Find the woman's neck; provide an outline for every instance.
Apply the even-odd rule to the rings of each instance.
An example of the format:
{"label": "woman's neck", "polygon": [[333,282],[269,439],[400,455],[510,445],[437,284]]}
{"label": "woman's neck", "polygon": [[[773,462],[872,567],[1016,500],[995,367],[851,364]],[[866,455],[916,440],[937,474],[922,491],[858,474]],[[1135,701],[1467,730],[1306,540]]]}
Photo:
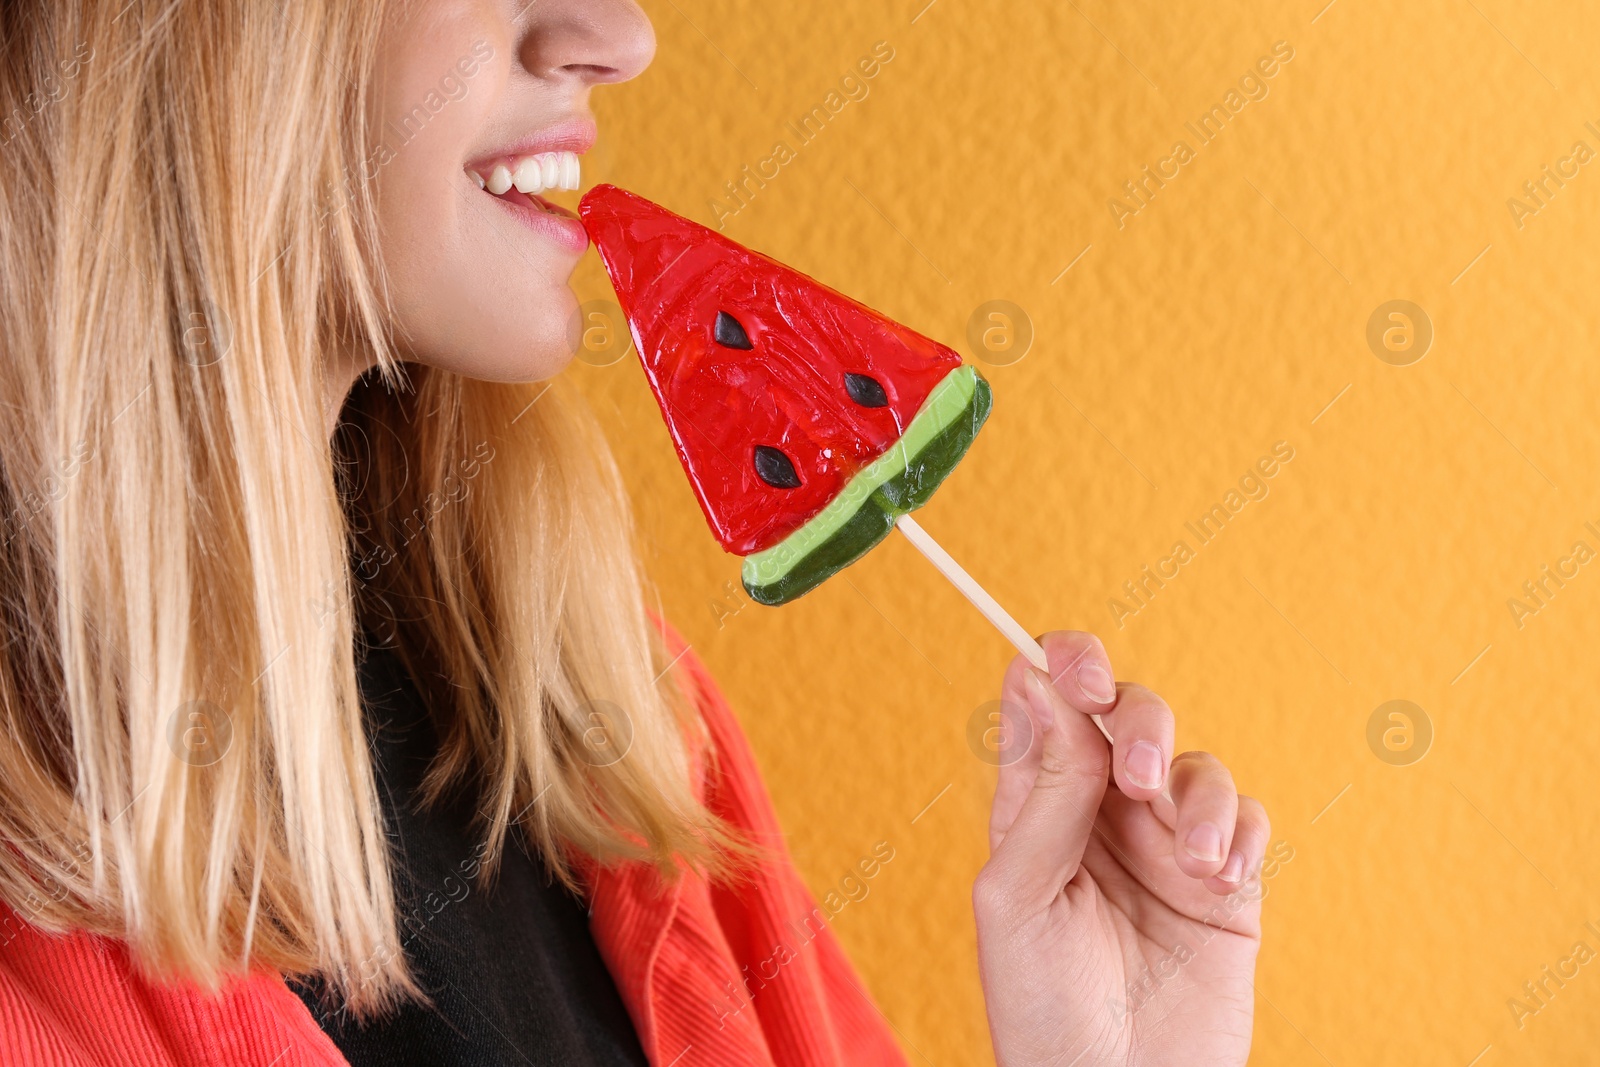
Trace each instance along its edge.
{"label": "woman's neck", "polygon": [[331,438],[337,426],[340,412],[357,379],[374,364],[375,360],[369,352],[341,351],[329,359],[325,379],[324,412],[325,435]]}

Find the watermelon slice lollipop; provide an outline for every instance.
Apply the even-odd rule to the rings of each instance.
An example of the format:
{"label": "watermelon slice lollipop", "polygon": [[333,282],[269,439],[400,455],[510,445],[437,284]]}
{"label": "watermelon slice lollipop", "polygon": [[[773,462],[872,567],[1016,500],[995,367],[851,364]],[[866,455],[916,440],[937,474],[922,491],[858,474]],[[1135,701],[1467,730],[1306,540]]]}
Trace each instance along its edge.
{"label": "watermelon slice lollipop", "polygon": [[792,269],[631,193],[603,184],[584,196],[579,211],[613,282],[674,444],[714,535],[726,550],[744,557],[743,584],[754,601],[774,605],[795,599],[865,554],[893,529],[898,518],[923,505],[966,452],[991,409],[989,385],[951,349],[908,329]]}
{"label": "watermelon slice lollipop", "polygon": [[578,212],[609,273],[676,449],[713,533],[726,550],[744,556],[743,585],[754,601],[780,605],[811,590],[898,529],[1039,669],[1049,671],[1043,648],[913,520],[910,512],[924,504],[965,454],[990,411],[992,394],[983,378],[950,349],[773,260],[634,194],[603,184],[584,195]]}

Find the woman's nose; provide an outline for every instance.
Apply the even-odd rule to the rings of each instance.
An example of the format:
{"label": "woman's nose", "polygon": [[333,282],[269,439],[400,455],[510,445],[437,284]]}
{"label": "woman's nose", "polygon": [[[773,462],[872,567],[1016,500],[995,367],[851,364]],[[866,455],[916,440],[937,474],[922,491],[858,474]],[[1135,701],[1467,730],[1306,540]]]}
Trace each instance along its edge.
{"label": "woman's nose", "polygon": [[649,19],[633,0],[534,0],[533,18],[520,49],[522,65],[533,75],[541,79],[569,75],[593,84],[622,82],[636,77],[649,65],[655,53],[655,36]]}

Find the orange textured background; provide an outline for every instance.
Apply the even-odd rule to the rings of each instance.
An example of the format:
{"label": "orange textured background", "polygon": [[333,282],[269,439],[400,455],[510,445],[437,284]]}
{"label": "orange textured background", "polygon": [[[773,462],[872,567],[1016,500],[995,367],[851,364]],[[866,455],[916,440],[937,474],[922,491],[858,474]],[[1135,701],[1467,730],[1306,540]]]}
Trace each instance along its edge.
{"label": "orange textured background", "polygon": [[[1600,160],[1532,202],[1522,188],[1583,143],[1600,152],[1600,15],[1592,5],[1483,0],[1161,3],[1070,0],[807,3],[645,0],[661,40],[656,65],[636,84],[598,94],[603,134],[584,179],[622,184],[760,249],[963,351],[994,384],[996,412],[969,457],[919,518],[1029,629],[1085,628],[1102,634],[1120,676],[1154,686],[1179,712],[1179,747],[1214,749],[1267,805],[1293,858],[1269,880],[1254,1062],[1269,1064],[1556,1064],[1600,1062],[1600,960],[1537,1004],[1522,989],[1584,942],[1600,951],[1600,816],[1593,798],[1600,563],[1592,562],[1520,619],[1507,603],[1581,542],[1600,550],[1600,436],[1593,414],[1600,391]],[[710,539],[633,358],[570,371],[608,426],[636,497],[642,544],[667,612],[717,674],[749,731],[807,882],[822,895],[881,839],[896,853],[833,925],[916,1064],[990,1063],[969,906],[969,882],[986,857],[985,822],[993,772],[966,745],[967,720],[995,691],[1010,650],[899,538],[791,607],[740,606],[737,563]],[[881,40],[895,57],[737,213],[723,185],[757,162]],[[1424,357],[1403,367],[1379,359],[1366,339],[1373,310],[1395,298],[1419,304],[1436,334]],[[1279,440],[1295,455],[1207,546],[1185,531]],[[1266,86],[1206,145],[1187,129],[1281,40],[1294,50]],[[966,339],[973,310],[990,299],[1017,304],[1035,331],[1026,354],[975,352]],[[1434,731],[1427,754],[1368,745],[1368,718],[1395,698],[1419,705]],[[1107,603],[1183,538],[1195,554],[1138,612],[1120,617]],[[1137,213],[1119,215],[1107,203],[1184,139],[1194,155]],[[578,278],[585,297],[610,296],[592,255]]]}

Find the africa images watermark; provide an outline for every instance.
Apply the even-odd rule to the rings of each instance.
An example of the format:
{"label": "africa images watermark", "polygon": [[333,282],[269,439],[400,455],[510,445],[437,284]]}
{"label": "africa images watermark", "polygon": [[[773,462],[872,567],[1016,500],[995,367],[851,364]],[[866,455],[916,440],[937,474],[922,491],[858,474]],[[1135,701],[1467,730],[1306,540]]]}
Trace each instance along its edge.
{"label": "africa images watermark", "polygon": [[[488,841],[479,841],[465,859],[461,860],[443,880],[439,888],[418,894],[402,909],[397,909],[402,949],[427,932],[434,919],[452,904],[464,902],[472,893],[473,885],[489,853]],[[359,967],[360,982],[365,985],[375,980],[398,953],[387,947],[379,947]]]}
{"label": "africa images watermark", "polygon": [[[1596,952],[1585,939],[1574,943],[1569,953],[1552,964],[1542,966],[1538,976],[1524,983],[1520,994],[1507,999],[1507,1007],[1518,1030],[1525,1029],[1528,1019],[1542,1012],[1568,983],[1578,977],[1581,968],[1596,958]],[[1584,923],[1584,931],[1600,939],[1600,929],[1592,919]]]}
{"label": "africa images watermark", "polygon": [[472,489],[471,482],[497,455],[492,445],[486,439],[476,445],[471,454],[458,460],[455,469],[444,477],[440,489],[430,491],[422,502],[409,514],[390,522],[393,540],[376,544],[366,553],[354,561],[354,571],[363,580],[371,580],[381,568],[394,560],[398,554],[396,549],[403,549],[424,532],[430,522],[448,506],[466,499]]}
{"label": "africa images watermark", "polygon": [[[1519,195],[1508,198],[1506,203],[1513,222],[1519,231],[1525,228],[1527,219],[1537,215],[1550,204],[1568,183],[1580,175],[1582,167],[1595,158],[1596,152],[1584,140],[1576,140],[1567,153],[1552,163],[1543,165],[1538,176],[1525,182]],[[1584,124],[1589,133],[1600,139],[1600,128],[1592,120]]]}
{"label": "africa images watermark", "polygon": [[1252,872],[1242,882],[1239,889],[1220,900],[1202,919],[1192,943],[1181,939],[1171,951],[1127,981],[1124,988],[1125,1000],[1107,997],[1107,1008],[1119,1028],[1157,996],[1162,987],[1178,977],[1183,966],[1195,959],[1198,954],[1219,932],[1227,930],[1229,921],[1248,906],[1264,900],[1270,891],[1267,883],[1295,858],[1295,850],[1289,842],[1280,839],[1269,848],[1258,871]]}
{"label": "africa images watermark", "polygon": [[799,158],[799,152],[813,143],[850,103],[865,101],[870,93],[870,82],[895,56],[895,49],[887,42],[881,40],[875,43],[870,53],[862,57],[838,79],[838,88],[829,90],[821,101],[802,114],[797,120],[785,123],[785,138],[775,142],[770,153],[753,165],[747,163],[741,167],[737,177],[725,183],[727,202],[718,197],[709,198],[708,203],[717,230],[723,229],[727,221],[748,206],[759,192],[782,173],[782,168]]}
{"label": "africa images watermark", "polygon": [[733,579],[726,579],[722,584],[720,595],[708,599],[708,607],[720,631],[729,619],[737,615],[751,602],[741,583]]}
{"label": "africa images watermark", "polygon": [[798,958],[798,953],[809,945],[822,930],[850,904],[864,901],[870,893],[870,883],[896,855],[895,849],[885,840],[880,840],[844,874],[836,885],[823,893],[811,911],[796,919],[786,920],[783,925],[785,931],[765,958],[753,965],[747,964],[742,968],[742,983],[726,982],[724,989],[727,1005],[718,1018],[718,1029],[725,1028],[730,1017],[736,1017],[752,1004],[755,994],[778,978],[784,966]]}
{"label": "africa images watermark", "polygon": [[63,99],[85,65],[94,58],[94,51],[83,41],[74,48],[73,54],[57,64],[61,72],[60,79],[47,73],[42,80],[38,91],[25,94],[23,101],[10,112],[0,117],[0,147],[10,143],[51,106]]}
{"label": "africa images watermark", "polygon": [[[1528,618],[1538,615],[1570,582],[1578,577],[1584,565],[1596,558],[1596,550],[1585,540],[1581,538],[1574,541],[1568,553],[1555,559],[1554,563],[1543,563],[1537,576],[1523,582],[1520,595],[1508,598],[1507,607],[1518,630],[1525,628]],[[1593,521],[1585,523],[1584,529],[1600,543],[1600,530]]]}
{"label": "africa images watermark", "polygon": [[336,194],[331,189],[325,198],[321,218],[325,219],[341,210],[352,201],[351,190],[359,182],[369,182],[409,144],[426,129],[430,122],[450,104],[468,96],[471,81],[495,55],[493,47],[486,40],[478,40],[424,93],[419,101],[398,117],[389,119],[378,131],[381,137],[355,169],[355,173],[345,172],[342,190]]}
{"label": "africa images watermark", "polygon": [[[470,454],[457,460],[455,469],[446,474],[439,489],[430,490],[422,501],[407,515],[389,519],[391,537],[384,539],[367,539],[360,553],[352,557],[351,570],[362,581],[370,581],[428,528],[429,523],[451,505],[463,502],[472,491],[472,482],[497,454],[487,439],[479,442]],[[324,583],[321,596],[308,603],[320,626],[350,606],[342,585],[331,579]]]}
{"label": "africa images watermark", "polygon": [[15,497],[11,511],[0,517],[0,546],[9,545],[15,536],[54,503],[59,503],[66,495],[68,484],[94,456],[94,448],[87,439],[79,439],[66,454],[62,456],[46,471],[36,489],[23,490]]}
{"label": "africa images watermark", "polygon": [[24,899],[13,907],[11,913],[0,920],[0,949],[4,949],[22,933],[36,923],[52,903],[60,904],[71,894],[65,879],[77,878],[82,869],[79,864],[92,868],[94,858],[88,847],[81,842],[73,842],[68,846],[74,858],[65,858],[61,866],[39,873],[36,885],[28,891]]}
{"label": "africa images watermark", "polygon": [[1280,440],[1273,445],[1270,453],[1260,457],[1219,500],[1195,519],[1184,523],[1185,536],[1176,540],[1167,554],[1152,564],[1144,564],[1135,578],[1125,581],[1122,588],[1125,597],[1114,596],[1107,599],[1107,606],[1118,629],[1124,628],[1129,617],[1136,615],[1148,607],[1158,593],[1182,573],[1182,567],[1197,558],[1198,552],[1219,537],[1226,526],[1240,514],[1249,503],[1263,501],[1270,493],[1270,482],[1295,456],[1295,449],[1286,441]]}
{"label": "africa images watermark", "polygon": [[1270,54],[1260,57],[1248,71],[1237,80],[1237,88],[1229,88],[1220,101],[1194,121],[1183,123],[1196,142],[1192,147],[1187,139],[1176,140],[1167,155],[1144,167],[1141,175],[1122,184],[1127,198],[1120,194],[1108,199],[1107,206],[1119,230],[1124,229],[1128,220],[1149,206],[1160,189],[1180,176],[1184,167],[1197,158],[1199,151],[1220,137],[1227,125],[1251,103],[1265,100],[1270,92],[1269,82],[1296,54],[1289,42],[1280,40],[1274,44]]}

